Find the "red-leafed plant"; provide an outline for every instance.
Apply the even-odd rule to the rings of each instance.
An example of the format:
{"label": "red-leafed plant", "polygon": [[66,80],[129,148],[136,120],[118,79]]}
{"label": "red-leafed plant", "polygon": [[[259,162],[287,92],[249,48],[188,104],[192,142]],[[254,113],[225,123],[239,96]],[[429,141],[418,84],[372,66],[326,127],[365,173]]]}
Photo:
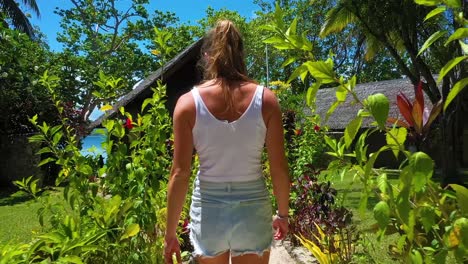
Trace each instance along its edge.
{"label": "red-leafed plant", "polygon": [[388,122],[408,129],[408,139],[413,141],[417,146],[426,139],[431,125],[440,113],[442,109],[442,100],[439,101],[430,108],[425,105],[422,84],[421,80],[419,84],[414,87],[415,97],[413,104],[403,92],[399,92],[397,96],[397,105],[400,113],[405,120],[394,118],[388,118]]}

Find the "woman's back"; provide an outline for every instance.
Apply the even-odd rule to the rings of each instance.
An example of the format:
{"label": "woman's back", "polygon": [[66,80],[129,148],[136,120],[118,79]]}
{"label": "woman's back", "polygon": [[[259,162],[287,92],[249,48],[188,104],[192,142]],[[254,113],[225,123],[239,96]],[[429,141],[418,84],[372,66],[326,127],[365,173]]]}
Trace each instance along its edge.
{"label": "woman's back", "polygon": [[198,176],[201,180],[216,182],[232,182],[256,180],[261,177],[261,156],[265,142],[266,128],[262,113],[263,87],[253,84],[249,84],[234,89],[232,95],[234,100],[232,111],[221,110],[226,103],[220,88],[215,86],[195,87],[192,91],[196,114],[193,130],[193,142],[199,156],[200,164]]}
{"label": "woman's back", "polygon": [[226,102],[222,88],[218,85],[213,83],[213,81],[209,81],[197,86],[200,92],[200,94],[206,106],[216,119],[221,120],[225,120],[229,122],[232,122],[240,118],[247,109],[251,102],[257,87],[257,84],[251,82],[247,83],[238,84],[237,87],[231,88],[232,93],[232,97],[234,104],[234,111],[226,111],[228,103]]}

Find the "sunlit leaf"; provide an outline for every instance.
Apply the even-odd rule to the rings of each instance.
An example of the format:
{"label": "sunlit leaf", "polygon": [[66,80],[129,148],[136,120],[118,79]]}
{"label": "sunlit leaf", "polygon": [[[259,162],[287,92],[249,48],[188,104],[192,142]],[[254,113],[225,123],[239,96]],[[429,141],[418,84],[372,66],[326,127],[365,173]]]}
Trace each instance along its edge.
{"label": "sunlit leaf", "polygon": [[442,80],[444,76],[454,67],[462,61],[468,58],[468,56],[461,56],[453,59],[446,63],[444,67],[440,70],[439,75],[437,82],[443,81]]}
{"label": "sunlit leaf", "polygon": [[432,34],[425,42],[419,51],[417,55],[418,56],[422,53],[428,48],[436,41],[447,33],[447,31],[443,30],[445,31],[438,31]]}
{"label": "sunlit leaf", "polygon": [[459,28],[451,35],[450,35],[449,39],[446,41],[444,45],[446,46],[451,42],[455,40],[467,38],[468,36],[468,28]]}
{"label": "sunlit leaf", "polygon": [[443,109],[445,112],[447,108],[453,100],[468,84],[468,78],[464,78],[456,83],[450,91],[445,101],[445,103]]}
{"label": "sunlit leaf", "polygon": [[438,7],[434,9],[429,13],[426,16],[424,20],[425,21],[445,11],[446,11],[446,7],[445,6],[441,6],[439,7]]}
{"label": "sunlit leaf", "polygon": [[389,108],[389,103],[388,99],[384,94],[378,93],[376,94],[370,95],[366,100],[369,110],[379,125],[380,127],[384,127],[387,119],[388,118]]}

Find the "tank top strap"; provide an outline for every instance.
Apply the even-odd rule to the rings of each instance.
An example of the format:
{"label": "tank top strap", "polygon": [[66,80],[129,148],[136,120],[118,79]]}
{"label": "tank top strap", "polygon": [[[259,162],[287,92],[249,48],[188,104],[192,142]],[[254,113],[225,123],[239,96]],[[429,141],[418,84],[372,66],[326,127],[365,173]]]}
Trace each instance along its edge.
{"label": "tank top strap", "polygon": [[258,85],[255,92],[254,97],[253,107],[256,111],[261,113],[262,108],[263,94],[263,90],[264,90],[263,86],[259,85]]}

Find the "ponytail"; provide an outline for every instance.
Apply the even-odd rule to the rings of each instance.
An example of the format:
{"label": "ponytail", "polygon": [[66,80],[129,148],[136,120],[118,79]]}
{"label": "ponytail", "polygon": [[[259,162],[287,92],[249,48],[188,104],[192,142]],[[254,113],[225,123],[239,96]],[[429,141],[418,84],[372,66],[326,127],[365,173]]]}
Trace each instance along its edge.
{"label": "ponytail", "polygon": [[203,69],[204,80],[215,79],[217,84],[221,86],[227,105],[226,111],[232,111],[234,108],[231,89],[239,82],[253,82],[247,75],[247,71],[245,61],[244,47],[242,37],[239,31],[231,21],[227,20],[219,20],[215,27],[210,30],[205,37],[201,50],[202,54],[201,65]]}

